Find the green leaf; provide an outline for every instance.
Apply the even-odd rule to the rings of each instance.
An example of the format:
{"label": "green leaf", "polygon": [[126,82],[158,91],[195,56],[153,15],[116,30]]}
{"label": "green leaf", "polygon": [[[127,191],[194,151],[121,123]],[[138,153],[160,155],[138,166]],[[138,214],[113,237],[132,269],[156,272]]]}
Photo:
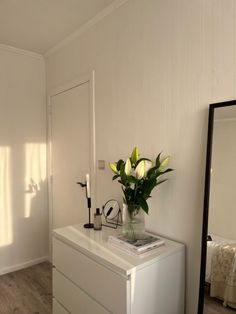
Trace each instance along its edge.
{"label": "green leaf", "polygon": [[118,174],[116,175],[114,175],[112,179],[112,180],[116,180],[119,176],[120,177]]}
{"label": "green leaf", "polygon": [[156,183],[155,186],[157,186],[163,183],[169,179],[165,179],[163,180],[162,180]]}
{"label": "green leaf", "polygon": [[173,169],[170,168],[166,169],[166,170],[162,172],[159,170],[158,170],[156,174],[156,178],[165,174],[166,173],[173,171],[175,170]]}
{"label": "green leaf", "polygon": [[166,169],[163,173],[162,171],[162,174],[169,172],[174,171],[174,169],[170,168]]}
{"label": "green leaf", "polygon": [[123,191],[126,199],[128,204],[129,203],[134,199],[134,191],[130,188],[129,187],[127,188]]}
{"label": "green leaf", "polygon": [[134,147],[134,148],[131,155],[131,162],[132,164],[136,164],[136,163],[138,159],[139,154],[138,151],[137,147]]}
{"label": "green leaf", "polygon": [[156,171],[158,168],[159,167],[155,166],[151,168],[150,168],[147,173],[147,177],[149,178],[153,176],[156,172]]}
{"label": "green leaf", "polygon": [[122,163],[123,165],[124,163],[124,162],[121,158],[117,163],[117,170],[120,171]]}
{"label": "green leaf", "polygon": [[157,157],[156,160],[156,166],[158,169],[161,163],[160,160],[161,152],[160,152]]}
{"label": "green leaf", "polygon": [[146,201],[143,197],[138,195],[137,198],[138,202],[144,211],[148,214],[149,209],[148,205]]}
{"label": "green leaf", "polygon": [[139,180],[137,179],[133,176],[127,176],[126,181],[129,183],[134,183],[134,184],[138,183]]}
{"label": "green leaf", "polygon": [[147,198],[148,195],[149,196],[156,185],[156,178],[153,178],[145,182],[145,184],[143,184],[143,192]]}
{"label": "green leaf", "polygon": [[120,180],[117,181],[121,184],[126,188],[126,186],[124,182]]}
{"label": "green leaf", "polygon": [[126,180],[125,165],[126,164],[121,164],[120,171],[121,180],[124,181]]}
{"label": "green leaf", "polygon": [[142,186],[143,190],[145,190],[149,189],[152,185],[156,183],[156,178],[154,177],[150,178],[148,180],[144,180]]}
{"label": "green leaf", "polygon": [[124,198],[123,198],[125,203],[129,202],[128,201],[125,193],[125,190],[122,186],[123,195],[124,193]]}

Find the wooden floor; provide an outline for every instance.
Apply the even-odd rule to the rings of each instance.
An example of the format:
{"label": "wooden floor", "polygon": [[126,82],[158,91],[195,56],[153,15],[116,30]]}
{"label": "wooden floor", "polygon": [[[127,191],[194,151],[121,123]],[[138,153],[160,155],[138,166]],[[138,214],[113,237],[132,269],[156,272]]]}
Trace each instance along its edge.
{"label": "wooden floor", "polygon": [[208,293],[205,293],[204,306],[204,314],[236,314],[236,310],[228,307],[224,307],[223,305],[223,301],[219,300],[215,298],[211,298]]}
{"label": "wooden floor", "polygon": [[52,314],[52,267],[50,263],[46,262],[22,270],[1,276],[0,277],[0,314]]}

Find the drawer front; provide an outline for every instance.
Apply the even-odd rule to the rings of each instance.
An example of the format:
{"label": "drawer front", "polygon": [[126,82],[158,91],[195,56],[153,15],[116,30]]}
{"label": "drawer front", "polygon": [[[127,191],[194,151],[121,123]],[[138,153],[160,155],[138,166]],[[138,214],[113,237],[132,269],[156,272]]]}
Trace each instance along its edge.
{"label": "drawer front", "polygon": [[65,306],[71,314],[90,314],[94,313],[99,314],[108,314],[109,312],[99,304],[91,298],[84,292],[78,287],[59,272],[55,268],[53,271],[53,295],[59,302]]}
{"label": "drawer front", "polygon": [[53,241],[53,265],[68,278],[70,279],[83,290],[114,314],[126,314],[128,306],[127,306],[130,293],[130,281],[120,275],[113,272],[105,267],[94,261],[90,258],[71,247],[61,241],[54,238]]}
{"label": "drawer front", "polygon": [[66,310],[57,302],[55,298],[53,300],[53,314],[71,314]]}

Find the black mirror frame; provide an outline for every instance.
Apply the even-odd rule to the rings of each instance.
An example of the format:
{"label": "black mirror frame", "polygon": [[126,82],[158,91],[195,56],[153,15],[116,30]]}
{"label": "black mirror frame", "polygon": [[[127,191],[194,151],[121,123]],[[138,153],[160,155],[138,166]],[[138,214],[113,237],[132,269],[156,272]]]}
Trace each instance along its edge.
{"label": "black mirror frame", "polygon": [[214,121],[214,113],[216,108],[226,107],[236,105],[236,100],[229,101],[218,103],[214,103],[209,105],[208,129],[207,144],[206,160],[205,177],[204,201],[203,214],[202,235],[201,258],[200,280],[199,287],[198,314],[203,314],[204,304],[204,286],[205,282],[206,260],[207,246],[208,224],[209,205],[210,187],[211,172],[212,150],[213,135]]}

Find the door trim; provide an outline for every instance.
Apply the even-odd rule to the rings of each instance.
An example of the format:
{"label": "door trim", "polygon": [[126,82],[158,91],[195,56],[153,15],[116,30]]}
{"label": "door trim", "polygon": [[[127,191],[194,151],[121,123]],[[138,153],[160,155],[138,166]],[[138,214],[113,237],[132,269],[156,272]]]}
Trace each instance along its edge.
{"label": "door trim", "polygon": [[52,176],[52,124],[51,118],[52,116],[52,97],[76,87],[88,83],[89,85],[89,118],[90,126],[89,124],[90,134],[90,159],[89,163],[90,167],[91,183],[91,189],[92,209],[96,204],[96,197],[97,199],[96,190],[96,150],[95,127],[95,72],[93,69],[91,72],[84,75],[72,81],[60,86],[50,90],[47,95],[47,161],[48,193],[49,215],[49,246],[50,258],[52,255],[52,239],[51,239],[53,227],[53,209],[52,186],[53,179]]}

